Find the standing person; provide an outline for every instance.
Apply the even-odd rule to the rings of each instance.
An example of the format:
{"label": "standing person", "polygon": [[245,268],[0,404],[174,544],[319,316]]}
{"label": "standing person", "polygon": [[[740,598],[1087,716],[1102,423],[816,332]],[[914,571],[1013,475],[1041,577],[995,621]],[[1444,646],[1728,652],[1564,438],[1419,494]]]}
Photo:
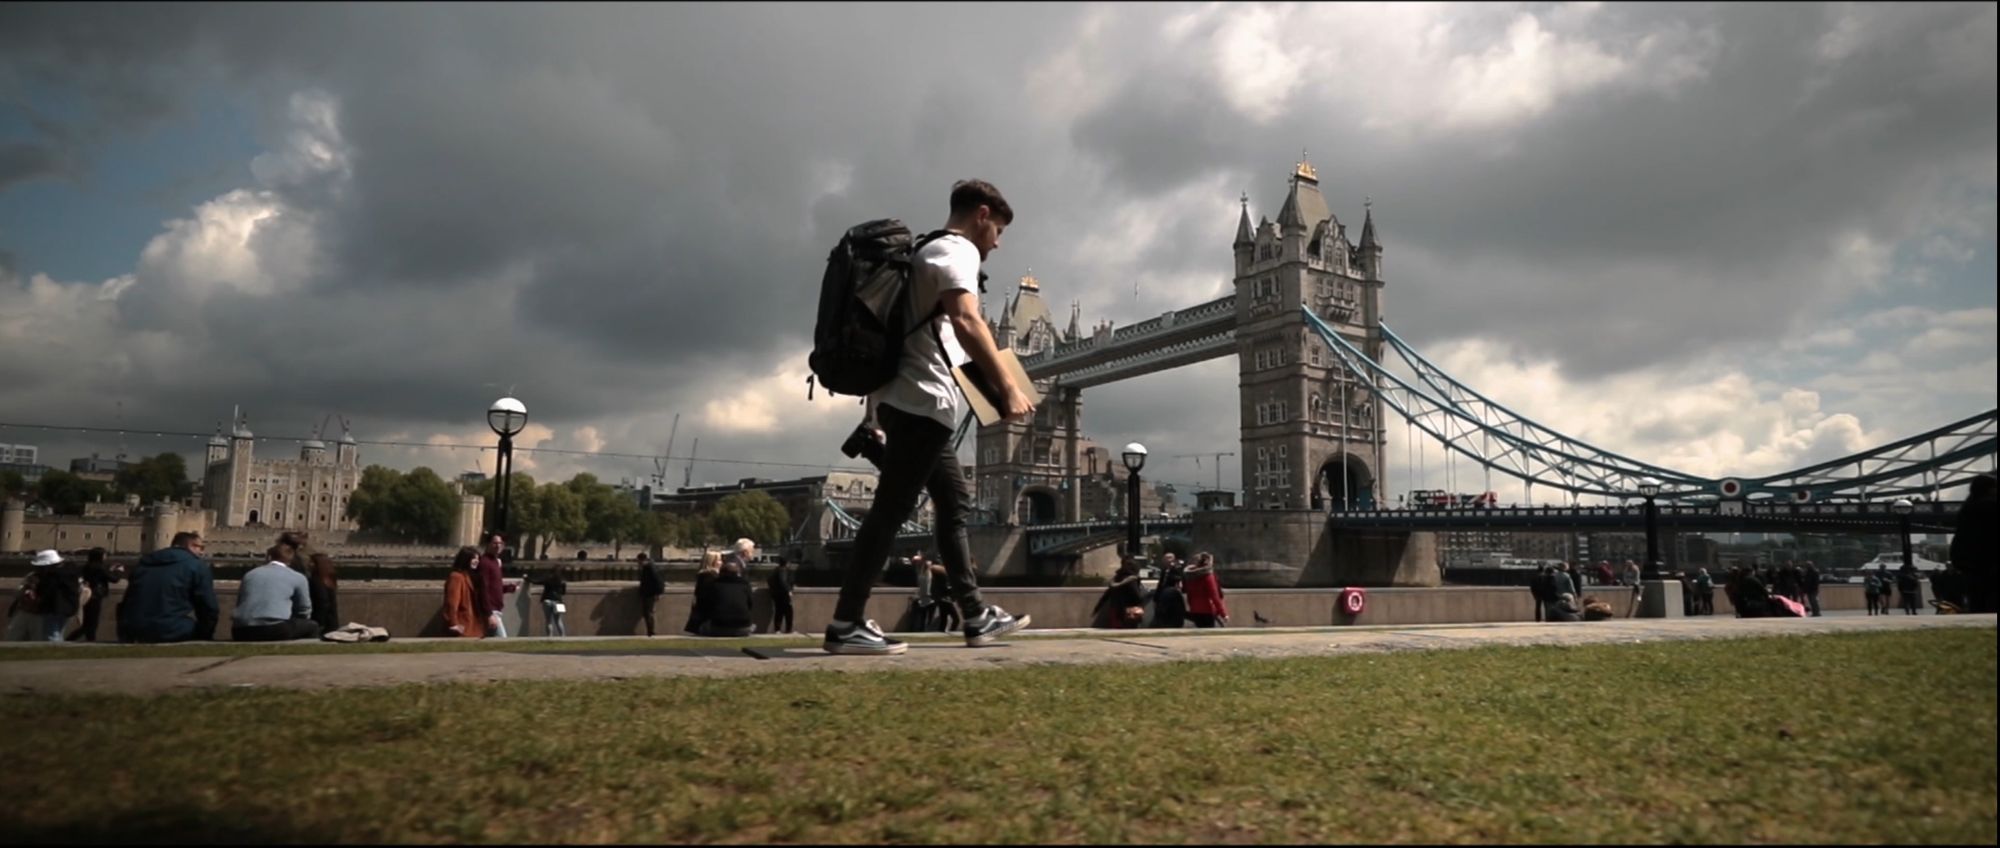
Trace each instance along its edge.
{"label": "standing person", "polygon": [[1573,581],[1571,573],[1559,568],[1552,571],[1551,581],[1547,593],[1551,599],[1546,614],[1547,620],[1551,622],[1573,622],[1578,620],[1577,616],[1583,602],[1580,587]]}
{"label": "standing person", "polygon": [[1643,583],[1641,579],[1641,571],[1635,562],[1629,559],[1624,561],[1624,566],[1621,575],[1621,583],[1630,587],[1630,605],[1628,609],[1628,617],[1635,617],[1641,603],[1643,595]]}
{"label": "standing person", "polygon": [[495,638],[507,638],[503,617],[506,590],[501,555],[505,547],[504,536],[498,532],[489,532],[485,540],[485,550],[478,559],[473,574],[477,592],[475,596],[475,605],[485,623],[486,635]]}
{"label": "standing person", "polygon": [[478,613],[476,600],[477,592],[474,575],[479,553],[479,549],[468,545],[460,548],[456,554],[446,581],[442,616],[449,634],[464,638],[483,638],[485,634],[484,617]]}
{"label": "standing person", "polygon": [[1697,569],[1693,584],[1696,597],[1696,615],[1713,615],[1714,580],[1704,566]]}
{"label": "standing person", "polygon": [[696,602],[704,612],[697,635],[711,637],[743,637],[751,635],[754,628],[752,617],[752,591],[741,559],[730,559],[721,563],[718,574],[704,585]]}
{"label": "standing person", "polygon": [[664,594],[665,582],[657,564],[653,562],[647,553],[642,552],[638,556],[638,599],[648,638],[656,635],[655,610],[659,597]]}
{"label": "standing person", "polygon": [[1882,612],[1886,612],[1886,605],[1881,602],[1881,595],[1883,587],[1882,582],[1878,574],[1874,572],[1864,572],[1863,577],[1864,596],[1867,606],[1867,614],[1872,616]]}
{"label": "standing person", "polygon": [[9,639],[17,641],[63,641],[64,630],[70,617],[78,611],[80,604],[80,579],[63,565],[64,560],[57,551],[50,549],[38,552],[31,560],[31,572],[17,592],[18,604],[10,620]]}
{"label": "standing person", "polygon": [[1949,552],[1950,566],[1961,578],[1968,613],[1993,613],[2000,610],[2000,599],[1996,599],[1994,576],[1995,565],[1994,528],[2000,517],[1995,514],[2000,505],[2000,486],[1992,472],[1974,476],[1967,497],[1960,510]]}
{"label": "standing person", "polygon": [[328,554],[316,552],[306,557],[309,564],[308,584],[313,620],[319,624],[322,634],[341,628],[341,624],[338,610],[336,564]]}
{"label": "standing person", "polygon": [[67,637],[71,641],[96,642],[101,618],[101,607],[108,596],[111,584],[122,579],[122,570],[107,567],[106,560],[107,551],[101,546],[90,550],[81,573],[83,584],[88,591],[87,599],[83,602],[81,610],[82,620],[79,629]]}
{"label": "standing person", "polygon": [[1164,565],[1159,583],[1154,593],[1154,610],[1151,628],[1180,629],[1185,626],[1187,611],[1185,595],[1181,587],[1184,580],[1184,568],[1173,553],[1163,554]]}
{"label": "standing person", "polygon": [[214,591],[212,569],[200,556],[206,545],[198,533],[183,531],[174,536],[170,547],[145,555],[131,570],[122,602],[117,606],[118,633],[121,642],[163,643],[213,639],[219,619],[219,605]]}
{"label": "standing person", "polygon": [[1534,619],[1537,623],[1546,621],[1546,613],[1545,606],[1549,601],[1549,588],[1552,582],[1552,575],[1553,567],[1542,564],[1530,578],[1529,585],[1534,613]]}
{"label": "standing person", "polygon": [[291,567],[297,551],[290,543],[282,540],[267,551],[269,562],[245,573],[240,581],[238,598],[232,613],[232,641],[245,642],[283,641],[317,638],[322,631],[313,619],[307,576]]}
{"label": "standing person", "polygon": [[767,578],[767,585],[773,608],[773,614],[770,633],[790,633],[794,631],[795,625],[792,596],[795,585],[795,576],[787,558],[781,555],[776,558],[776,566]]}
{"label": "standing person", "polygon": [[1921,578],[1918,571],[1913,564],[1907,563],[1898,570],[1896,578],[1896,586],[1902,609],[1909,615],[1917,615],[1920,603]]}
{"label": "standing person", "polygon": [[1777,570],[1774,587],[1776,594],[1798,602],[1802,596],[1799,578],[1799,573],[1795,562],[1788,560]]}
{"label": "standing person", "polygon": [[930,575],[929,587],[930,599],[929,610],[935,618],[937,631],[947,633],[959,628],[962,623],[961,613],[952,602],[948,590],[949,584],[946,567],[941,563],[929,562],[926,568]]}
{"label": "standing person", "polygon": [[558,562],[552,568],[550,572],[539,584],[542,588],[542,604],[545,615],[545,636],[567,636],[565,616],[566,610],[565,600],[567,584],[566,577],[567,563]]}
{"label": "standing person", "polygon": [[909,559],[915,590],[912,596],[912,605],[915,615],[915,626],[920,631],[929,631],[933,629],[933,623],[937,618],[932,591],[934,575],[922,552],[917,552]]}
{"label": "standing person", "polygon": [[1801,578],[1802,587],[1811,616],[1817,617],[1821,615],[1821,609],[1819,600],[1821,579],[1821,575],[1813,562],[1808,559],[1803,568]]}
{"label": "standing person", "polygon": [[[1600,560],[1596,567],[1595,581],[1597,585],[1610,585],[1614,583],[1613,569],[1607,560]],[[1575,582],[1576,589],[1581,592],[1583,588],[1583,583],[1580,579]]]}
{"label": "standing person", "polygon": [[718,551],[705,551],[701,565],[696,575],[695,584],[689,617],[683,629],[687,633],[700,635],[703,623],[707,620],[708,612],[705,601],[711,597],[707,587],[720,576],[724,556]]}
{"label": "standing person", "polygon": [[1194,564],[1187,569],[1184,582],[1184,592],[1187,599],[1188,619],[1194,622],[1197,628],[1209,628],[1225,626],[1228,618],[1224,592],[1215,571],[1212,555],[1206,551],[1195,554]]}
{"label": "standing person", "polygon": [[947,570],[949,589],[961,610],[968,647],[982,646],[1027,626],[1029,617],[1016,617],[983,600],[972,569],[965,526],[971,495],[969,482],[961,472],[951,437],[966,408],[950,369],[969,362],[990,378],[1000,394],[1002,415],[1011,420],[1024,420],[1035,408],[1021,387],[1015,385],[979,309],[977,291],[981,263],[999,246],[1002,233],[1013,219],[1013,211],[993,185],[979,179],[956,182],[950,194],[950,213],[943,230],[921,239],[911,252],[910,293],[914,314],[930,326],[905,334],[897,375],[868,398],[884,436],[881,478],[871,506],[857,533],[835,612],[825,634],[823,649],[836,654],[901,654],[908,646],[888,637],[865,615],[868,598],[885,567],[898,529],[911,515],[920,492],[928,489],[933,506],[936,543]]}

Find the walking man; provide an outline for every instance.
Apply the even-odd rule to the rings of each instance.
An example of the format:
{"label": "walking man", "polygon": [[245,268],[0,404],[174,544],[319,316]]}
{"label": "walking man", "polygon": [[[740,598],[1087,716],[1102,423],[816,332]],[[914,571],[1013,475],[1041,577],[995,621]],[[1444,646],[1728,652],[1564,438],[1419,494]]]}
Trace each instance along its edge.
{"label": "walking man", "polygon": [[651,637],[656,635],[655,611],[658,599],[664,592],[664,580],[657,566],[646,552],[638,554],[638,598],[640,609],[646,628],[646,636]]}
{"label": "walking man", "polygon": [[1627,559],[1621,575],[1621,583],[1631,587],[1631,602],[1628,611],[1628,617],[1635,617],[1641,603],[1643,595],[1643,586],[1640,569],[1634,561]]}
{"label": "walking man", "polygon": [[1816,617],[1821,615],[1821,608],[1819,599],[1822,576],[1812,561],[1808,560],[1804,565],[1802,580],[1804,592],[1811,615]]}
{"label": "walking man", "polygon": [[500,557],[504,547],[504,536],[497,532],[492,532],[486,537],[485,548],[475,566],[475,607],[485,621],[489,638],[507,638],[502,614],[505,592],[502,563]]}
{"label": "walking man", "polygon": [[901,654],[908,646],[888,637],[865,615],[868,598],[886,566],[897,530],[909,518],[920,492],[928,490],[934,508],[936,545],[947,570],[948,589],[961,609],[967,645],[978,647],[1009,634],[1030,623],[983,601],[972,571],[965,524],[972,493],[950,442],[966,406],[951,374],[952,367],[971,362],[992,378],[1003,398],[1002,413],[1007,419],[1022,420],[1034,410],[1023,388],[1013,383],[978,307],[977,289],[981,263],[995,250],[1014,213],[995,187],[979,179],[955,183],[950,194],[950,213],[943,232],[921,241],[911,256],[912,313],[931,326],[907,334],[896,377],[868,398],[884,436],[881,478],[871,506],[857,534],[835,612],[825,634],[823,649],[835,654]]}

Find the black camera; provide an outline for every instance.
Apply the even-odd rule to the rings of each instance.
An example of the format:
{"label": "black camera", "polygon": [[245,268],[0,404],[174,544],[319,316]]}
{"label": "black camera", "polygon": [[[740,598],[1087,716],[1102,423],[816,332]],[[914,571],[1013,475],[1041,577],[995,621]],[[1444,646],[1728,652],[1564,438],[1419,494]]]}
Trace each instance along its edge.
{"label": "black camera", "polygon": [[883,453],[883,444],[876,439],[873,429],[864,423],[858,426],[840,446],[841,452],[849,458],[863,457],[872,463],[879,464]]}

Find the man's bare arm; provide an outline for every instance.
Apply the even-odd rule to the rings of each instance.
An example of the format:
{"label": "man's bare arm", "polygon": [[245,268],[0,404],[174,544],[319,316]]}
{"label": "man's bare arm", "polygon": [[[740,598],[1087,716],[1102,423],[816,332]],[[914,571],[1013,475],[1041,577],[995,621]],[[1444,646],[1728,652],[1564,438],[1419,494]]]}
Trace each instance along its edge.
{"label": "man's bare arm", "polygon": [[1019,420],[1033,413],[1034,407],[1021,387],[1015,384],[1009,370],[1003,367],[997,346],[977,308],[977,298],[971,291],[953,290],[945,293],[940,300],[942,311],[950,322],[958,339],[974,363],[998,383],[1004,395],[1002,413],[1006,418]]}

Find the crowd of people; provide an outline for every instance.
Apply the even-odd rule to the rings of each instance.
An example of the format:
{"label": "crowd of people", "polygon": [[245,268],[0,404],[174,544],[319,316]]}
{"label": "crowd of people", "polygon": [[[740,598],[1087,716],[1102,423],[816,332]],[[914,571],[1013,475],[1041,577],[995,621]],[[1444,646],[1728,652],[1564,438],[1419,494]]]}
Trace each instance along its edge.
{"label": "crowd of people", "polygon": [[[1156,628],[1179,629],[1191,624],[1198,628],[1226,627],[1229,619],[1225,592],[1218,578],[1212,554],[1205,552],[1195,553],[1192,565],[1181,562],[1174,552],[1162,554],[1157,584],[1150,593],[1145,589],[1140,568],[1133,558],[1125,556],[1093,609],[1093,621],[1112,629]],[[1149,619],[1147,607],[1150,601],[1152,608]]]}
{"label": "crowd of people", "polygon": [[[31,561],[31,569],[9,607],[7,641],[96,641],[101,627],[101,611],[114,583],[125,583],[115,613],[114,629],[120,642],[163,643],[213,639],[220,617],[212,566],[204,557],[206,546],[199,532],[176,533],[168,547],[144,555],[128,569],[123,563],[110,563],[104,548],[92,548],[78,567],[53,550],[38,551]],[[336,567],[333,558],[312,549],[306,531],[284,532],[267,551],[267,562],[246,572],[239,582],[230,628],[231,641],[276,641],[315,638],[338,627]]]}

